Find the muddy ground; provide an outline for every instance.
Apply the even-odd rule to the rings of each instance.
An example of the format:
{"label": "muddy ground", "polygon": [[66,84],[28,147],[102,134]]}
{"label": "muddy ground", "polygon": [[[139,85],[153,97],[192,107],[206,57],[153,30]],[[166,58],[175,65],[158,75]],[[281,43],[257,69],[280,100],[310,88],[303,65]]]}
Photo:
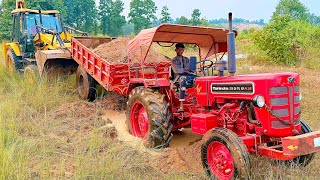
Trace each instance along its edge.
{"label": "muddy ground", "polygon": [[[50,118],[57,120],[59,124],[54,126],[57,128],[51,130],[50,137],[52,141],[57,140],[61,142],[61,147],[54,147],[62,152],[76,153],[75,147],[86,147],[86,145],[82,145],[86,140],[90,133],[98,131],[102,139],[106,139],[106,143],[111,141],[117,145],[124,145],[129,147],[142,154],[147,158],[143,160],[148,166],[152,167],[163,174],[178,173],[188,173],[199,174],[201,175],[196,177],[204,177],[200,158],[201,136],[192,133],[190,129],[186,129],[174,133],[174,137],[170,144],[170,147],[162,150],[150,150],[145,148],[140,139],[132,136],[129,132],[126,123],[126,115],[125,111],[126,103],[126,99],[122,96],[112,93],[108,93],[105,97],[93,103],[83,101],[69,104],[65,104],[58,108],[50,114]],[[66,174],[72,177],[75,167],[74,162],[72,160],[67,161],[69,170]],[[55,177],[55,170],[51,170],[52,176]]]}

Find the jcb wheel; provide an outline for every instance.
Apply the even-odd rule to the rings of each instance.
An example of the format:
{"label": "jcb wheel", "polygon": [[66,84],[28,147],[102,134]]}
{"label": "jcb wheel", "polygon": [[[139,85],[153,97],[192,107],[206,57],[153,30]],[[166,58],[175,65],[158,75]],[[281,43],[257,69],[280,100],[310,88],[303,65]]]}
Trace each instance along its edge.
{"label": "jcb wheel", "polygon": [[153,90],[142,87],[134,88],[129,96],[127,107],[127,125],[131,134],[134,136],[142,138],[144,143],[145,147],[150,148],[163,148],[167,146],[170,141],[172,137],[171,131],[173,126],[170,121],[171,119],[171,115],[168,104],[164,98],[164,95],[162,95],[158,92]]}
{"label": "jcb wheel", "polygon": [[21,58],[17,56],[13,50],[11,48],[7,53],[6,62],[5,62],[7,69],[8,67],[9,72],[13,73],[20,69],[22,69],[23,65],[22,61],[21,63]]}
{"label": "jcb wheel", "polygon": [[90,101],[94,101],[96,99],[97,95],[96,84],[97,84],[93,77],[90,76],[84,69],[79,66],[77,70],[76,76],[76,80],[78,92],[81,99]]}
{"label": "jcb wheel", "polygon": [[226,180],[235,179],[250,179],[250,163],[249,154],[247,148],[244,144],[242,140],[233,132],[227,129],[217,128],[208,132],[203,138],[203,144],[201,148],[201,153],[202,163],[205,170],[210,179]]}
{"label": "jcb wheel", "polygon": [[[311,163],[311,162],[314,158],[315,157],[315,153],[311,153],[313,154],[304,155],[297,157],[291,160],[285,161],[284,161],[287,166],[294,167],[304,167]],[[300,134],[304,134],[312,132],[312,131],[308,125],[305,122],[301,121],[301,129]]]}
{"label": "jcb wheel", "polygon": [[39,73],[38,68],[36,65],[31,64],[31,65],[26,66],[24,70],[24,77],[27,82],[31,83],[35,83],[39,77]]}

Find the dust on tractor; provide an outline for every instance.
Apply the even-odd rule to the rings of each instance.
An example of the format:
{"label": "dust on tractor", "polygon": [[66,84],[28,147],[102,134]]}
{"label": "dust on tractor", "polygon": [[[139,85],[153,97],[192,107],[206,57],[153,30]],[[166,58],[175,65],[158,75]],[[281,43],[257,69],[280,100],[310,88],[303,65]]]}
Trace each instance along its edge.
{"label": "dust on tractor", "polygon": [[27,9],[24,0],[16,0],[16,9],[11,12],[13,18],[12,37],[11,42],[3,42],[4,62],[5,66],[9,69],[10,72],[23,72],[28,77],[32,77],[36,75],[42,75],[51,71],[55,73],[60,70],[63,72],[69,72],[76,69],[77,65],[71,57],[70,46],[71,48],[71,34],[73,31],[86,35],[86,33],[81,32],[66,26],[62,26],[59,12],[55,10],[44,11],[38,10]]}
{"label": "dust on tractor", "polygon": [[[142,30],[128,45],[128,55],[129,63],[113,64],[108,62],[94,53],[91,49],[102,43],[109,42],[113,39],[105,39],[85,37],[72,39],[72,56],[79,65],[77,75],[79,92],[84,99],[90,99],[94,92],[95,84],[99,83],[107,90],[128,96],[127,109],[127,125],[132,135],[142,138],[145,146],[149,148],[163,148],[168,146],[172,137],[172,132],[184,128],[191,128],[193,133],[203,135],[201,153],[203,167],[209,177],[217,179],[250,179],[250,162],[249,153],[300,166],[305,166],[309,164],[320,149],[320,131],[312,132],[308,125],[301,119],[301,109],[300,76],[295,73],[258,74],[248,75],[236,75],[235,42],[236,31],[232,29],[232,13],[229,17],[229,30],[221,29],[166,24],[150,29]],[[179,98],[179,88],[171,71],[171,62],[150,63],[145,61],[152,43],[173,43],[181,43],[197,45],[199,49],[199,61],[194,57],[190,57],[190,68],[199,75],[187,86],[183,112],[179,112],[180,103]],[[219,54],[225,54],[228,53],[228,62],[220,61]],[[207,59],[212,56],[216,58],[215,62]],[[230,75],[224,75],[226,69]],[[142,55],[136,59],[136,54]]]}

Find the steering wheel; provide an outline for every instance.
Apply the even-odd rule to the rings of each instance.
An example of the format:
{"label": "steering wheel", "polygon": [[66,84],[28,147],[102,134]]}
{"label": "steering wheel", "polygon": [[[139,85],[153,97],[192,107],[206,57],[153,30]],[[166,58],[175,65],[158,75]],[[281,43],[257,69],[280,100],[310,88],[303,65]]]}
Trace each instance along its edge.
{"label": "steering wheel", "polygon": [[206,62],[210,62],[208,63],[210,64],[206,65],[200,67],[198,72],[202,72],[205,76],[206,75],[206,71],[211,68],[214,64],[214,62],[210,60],[202,60],[197,63],[198,64],[205,64]]}

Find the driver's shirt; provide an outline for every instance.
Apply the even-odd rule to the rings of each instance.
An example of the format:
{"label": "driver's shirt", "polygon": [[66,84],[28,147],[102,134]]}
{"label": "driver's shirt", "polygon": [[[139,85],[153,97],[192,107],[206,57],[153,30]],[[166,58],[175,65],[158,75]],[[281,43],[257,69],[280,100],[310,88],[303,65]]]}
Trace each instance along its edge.
{"label": "driver's shirt", "polygon": [[172,69],[175,74],[182,75],[186,74],[186,70],[190,69],[189,68],[190,61],[187,57],[181,56],[182,57],[177,56],[172,59]]}

